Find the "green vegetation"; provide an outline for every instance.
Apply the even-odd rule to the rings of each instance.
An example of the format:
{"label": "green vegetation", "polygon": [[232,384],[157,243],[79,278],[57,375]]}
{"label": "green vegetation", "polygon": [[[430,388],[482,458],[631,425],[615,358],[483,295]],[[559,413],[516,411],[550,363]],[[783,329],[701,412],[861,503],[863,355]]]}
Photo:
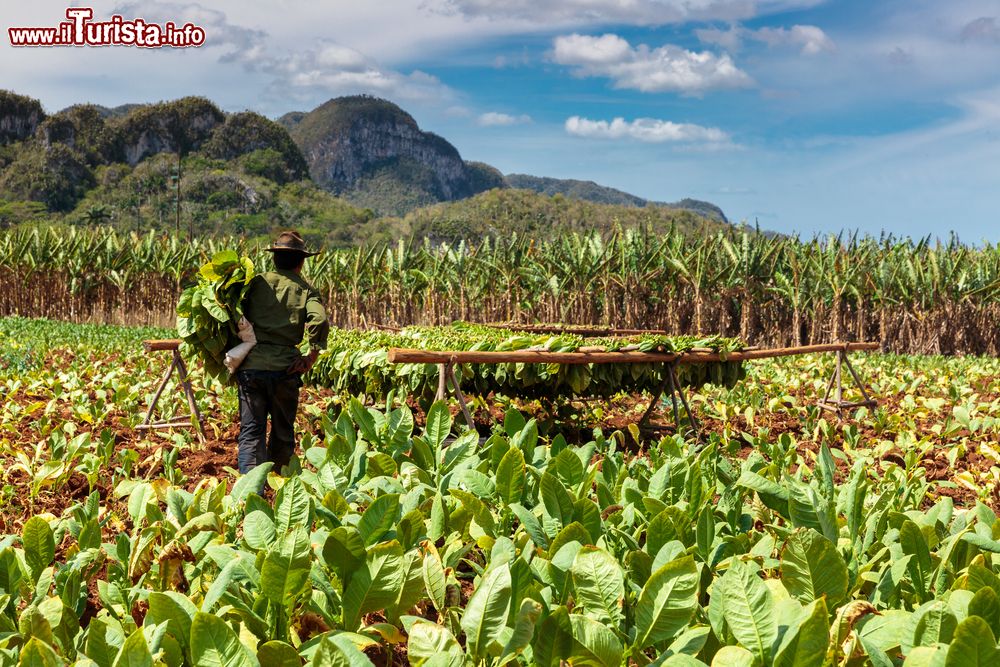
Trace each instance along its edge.
{"label": "green vegetation", "polygon": [[730,228],[726,225],[701,218],[689,212],[655,206],[639,207],[594,203],[557,194],[552,196],[540,195],[527,190],[494,189],[460,201],[442,203],[413,211],[404,218],[404,226],[415,238],[428,238],[435,242],[457,243],[461,241],[474,242],[489,237],[503,242],[513,236],[543,239],[563,234],[596,232],[604,237],[620,229],[643,229],[655,234],[669,234],[673,229],[694,236]]}
{"label": "green vegetation", "polygon": [[[452,245],[374,240],[358,248],[326,251],[306,262],[307,275],[325,297],[333,323],[339,326],[447,324],[457,320],[485,322],[555,322],[663,330],[666,334],[723,335],[765,347],[855,339],[881,341],[886,350],[915,353],[1000,354],[1000,330],[991,324],[1000,318],[1000,248],[989,244],[972,249],[953,240],[947,244],[888,238],[813,239],[770,237],[745,230],[700,236],[626,229],[604,238],[596,234],[521,236]],[[0,313],[147,324],[172,325],[177,296],[198,268],[221,248],[236,248],[265,270],[272,266],[257,242],[230,237],[208,237],[190,242],[174,235],[136,235],[75,229],[17,229],[0,233]]]}
{"label": "green vegetation", "polygon": [[686,198],[674,203],[653,202],[631,194],[590,181],[533,176],[522,174],[509,174],[503,178],[507,186],[512,188],[529,190],[549,195],[561,194],[567,197],[593,202],[637,207],[654,206],[661,206],[673,209],[685,210],[717,222],[728,223],[728,219],[719,207],[707,202]]}
{"label": "green vegetation", "polygon": [[0,98],[0,118],[6,118],[4,127],[28,128],[11,135],[6,146],[0,146],[0,226],[43,221],[86,226],[107,224],[140,231],[181,228],[199,233],[236,233],[250,237],[265,236],[292,225],[304,226],[312,238],[342,244],[374,216],[370,211],[359,210],[311,184],[302,154],[282,126],[252,112],[225,115],[207,99],[195,98],[109,110],[92,105],[76,105],[46,118],[24,98],[5,93]]}
{"label": "green vegetation", "polygon": [[[856,361],[886,405],[843,424],[828,422],[813,404],[829,360],[794,359],[753,364],[746,380],[730,390],[705,386],[691,400],[710,433],[704,443],[601,428],[581,433],[566,423],[542,430],[534,401],[518,403],[480,433],[459,429],[443,402],[415,414],[399,394],[374,400],[305,392],[300,453],[284,478],[265,467],[238,478],[228,435],[200,446],[187,431],[138,438],[134,431],[167,360],[143,357],[139,340],[171,333],[0,318],[0,456],[4,477],[0,515],[0,659],[4,664],[323,665],[336,664],[555,665],[777,666],[990,665],[998,650],[1000,577],[997,511],[1000,368],[995,359],[874,356]],[[198,390],[202,409],[215,425],[233,420],[234,389]],[[584,419],[600,418],[593,404],[575,403]],[[167,392],[166,414],[183,407]]]}
{"label": "green vegetation", "polygon": [[[585,346],[599,346],[612,351],[627,347],[641,351],[684,352],[696,347],[725,352],[741,349],[737,341],[713,337],[702,339],[653,335],[586,339],[572,335],[512,334],[509,330],[465,323],[456,323],[448,327],[409,327],[397,333],[333,329],[327,347],[308,377],[312,383],[330,388],[342,394],[371,394],[382,397],[395,388],[425,400],[432,398],[438,386],[439,370],[434,364],[389,364],[386,353],[391,347],[427,350],[508,351],[535,349],[553,352],[575,352]],[[575,365],[507,363],[505,364],[464,364],[461,380],[466,390],[482,395],[494,393],[512,396],[551,399],[560,396],[608,396],[624,391],[653,392],[664,383],[665,367],[652,364],[593,364]],[[680,386],[698,388],[708,383],[732,387],[743,377],[742,363],[734,362],[677,366],[676,372]]]}
{"label": "green vegetation", "polygon": [[[600,186],[566,187],[567,181],[517,176],[516,186],[537,189],[554,196],[507,190],[509,180],[488,164],[463,161],[457,150],[442,137],[420,130],[412,116],[390,102],[365,95],[333,99],[309,113],[292,113],[275,122],[250,111],[226,115],[207,99],[198,97],[108,109],[94,105],[74,105],[47,118],[36,100],[4,92],[0,97],[0,120],[9,131],[0,140],[0,226],[46,222],[89,226],[106,224],[140,233],[150,230],[184,230],[196,234],[235,234],[253,239],[290,226],[302,227],[311,239],[339,247],[427,235],[436,241],[478,241],[486,237],[596,230],[606,235],[616,227],[648,227],[661,232],[673,226],[694,232],[721,228],[722,212],[694,203],[636,208],[637,198],[599,196]],[[579,198],[611,202],[603,206]],[[49,215],[39,215],[39,204]]]}
{"label": "green vegetation", "polygon": [[178,302],[177,332],[189,354],[196,355],[202,361],[206,374],[213,377],[224,378],[228,377],[224,363],[227,351],[237,339],[238,325],[242,316],[242,302],[256,273],[252,261],[230,250],[217,252],[211,260],[200,268],[198,275],[198,283],[184,290]]}
{"label": "green vegetation", "polygon": [[38,145],[18,152],[17,158],[0,173],[0,193],[9,199],[34,201],[44,204],[50,211],[63,212],[70,211],[94,183],[92,172],[78,154],[64,145],[57,144],[47,148]]}
{"label": "green vegetation", "polygon": [[[258,175],[267,177],[280,184],[308,178],[308,168],[301,153],[289,136],[280,126],[259,114],[251,112],[242,112],[227,116],[221,127],[217,129],[205,144],[204,151],[209,157],[224,160],[231,160],[243,155],[250,154],[255,156],[250,162],[258,166]],[[285,168],[283,173],[270,171],[275,165]]]}

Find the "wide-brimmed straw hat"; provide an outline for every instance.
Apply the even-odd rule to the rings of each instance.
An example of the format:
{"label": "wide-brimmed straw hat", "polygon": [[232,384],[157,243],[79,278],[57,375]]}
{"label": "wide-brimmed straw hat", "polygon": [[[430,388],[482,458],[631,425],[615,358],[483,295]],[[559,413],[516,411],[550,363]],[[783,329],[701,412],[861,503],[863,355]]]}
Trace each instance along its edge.
{"label": "wide-brimmed straw hat", "polygon": [[269,252],[293,252],[301,254],[307,257],[318,255],[320,251],[310,251],[306,249],[306,245],[304,239],[297,231],[289,230],[281,233],[273,243],[271,247],[265,249]]}

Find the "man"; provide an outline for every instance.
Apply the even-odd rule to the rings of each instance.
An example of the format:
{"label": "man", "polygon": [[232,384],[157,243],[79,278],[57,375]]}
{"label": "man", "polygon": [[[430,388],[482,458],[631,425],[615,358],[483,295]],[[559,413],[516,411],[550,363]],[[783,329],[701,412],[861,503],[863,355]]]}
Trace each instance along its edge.
{"label": "man", "polygon": [[[319,253],[307,251],[303,238],[296,230],[281,233],[268,250],[273,256],[275,270],[255,276],[243,303],[244,315],[251,324],[257,342],[237,371],[240,417],[238,464],[242,474],[267,461],[273,461],[276,473],[289,463],[295,448],[294,426],[303,374],[313,366],[321,349],[325,346],[329,330],[327,315],[317,290],[300,276],[305,258]],[[305,335],[310,350],[304,357],[298,349]],[[267,416],[271,419],[270,437],[267,438]]]}

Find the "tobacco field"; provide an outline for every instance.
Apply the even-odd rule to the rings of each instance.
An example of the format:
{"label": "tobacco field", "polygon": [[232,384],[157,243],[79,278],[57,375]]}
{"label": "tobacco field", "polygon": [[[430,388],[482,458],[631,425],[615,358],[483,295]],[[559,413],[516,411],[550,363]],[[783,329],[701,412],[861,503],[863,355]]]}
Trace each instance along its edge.
{"label": "tobacco field", "polygon": [[[362,329],[374,323],[403,326],[448,324],[454,321],[590,324],[661,330],[674,334],[716,334],[770,347],[849,340],[879,340],[886,351],[916,354],[1000,354],[1000,247],[993,244],[963,245],[954,238],[946,242],[892,237],[823,237],[808,239],[764,235],[748,229],[704,236],[626,228],[604,237],[596,233],[560,233],[538,240],[513,234],[472,243],[437,244],[425,239],[390,244],[371,242],[352,249],[330,249],[307,261],[305,272],[329,305],[333,325]],[[0,229],[0,306],[0,314],[122,324],[173,326],[180,294],[205,262],[223,248],[248,255],[258,267],[270,267],[264,251],[238,236],[197,238],[74,226]]]}
{"label": "tobacco field", "polygon": [[[241,478],[235,471],[235,389],[196,376],[196,397],[209,419],[203,444],[188,429],[145,434],[135,431],[170,357],[141,352],[142,339],[172,337],[173,331],[2,318],[0,336],[0,665],[477,665],[862,666],[986,666],[1000,663],[1000,360],[974,357],[856,355],[853,361],[881,402],[842,421],[817,409],[832,359],[818,356],[746,363],[739,383],[691,384],[690,397],[704,436],[634,426],[646,403],[637,392],[607,392],[599,402],[571,394],[557,403],[495,393],[471,398],[477,430],[466,430],[446,402],[428,403],[394,385],[381,397],[330,386],[307,386],[299,414],[300,454],[283,478],[264,466]],[[160,406],[167,417],[186,410],[180,393],[169,390]],[[315,373],[336,365],[345,345],[326,352]],[[663,405],[653,426],[670,423]]]}

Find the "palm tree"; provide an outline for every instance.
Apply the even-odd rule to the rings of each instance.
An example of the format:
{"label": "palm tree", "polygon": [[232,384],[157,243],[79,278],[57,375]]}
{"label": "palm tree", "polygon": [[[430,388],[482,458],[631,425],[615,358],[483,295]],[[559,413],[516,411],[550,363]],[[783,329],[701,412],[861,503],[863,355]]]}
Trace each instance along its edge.
{"label": "palm tree", "polygon": [[84,220],[88,225],[97,226],[101,225],[111,217],[109,209],[106,205],[94,205],[89,207],[84,214]]}

